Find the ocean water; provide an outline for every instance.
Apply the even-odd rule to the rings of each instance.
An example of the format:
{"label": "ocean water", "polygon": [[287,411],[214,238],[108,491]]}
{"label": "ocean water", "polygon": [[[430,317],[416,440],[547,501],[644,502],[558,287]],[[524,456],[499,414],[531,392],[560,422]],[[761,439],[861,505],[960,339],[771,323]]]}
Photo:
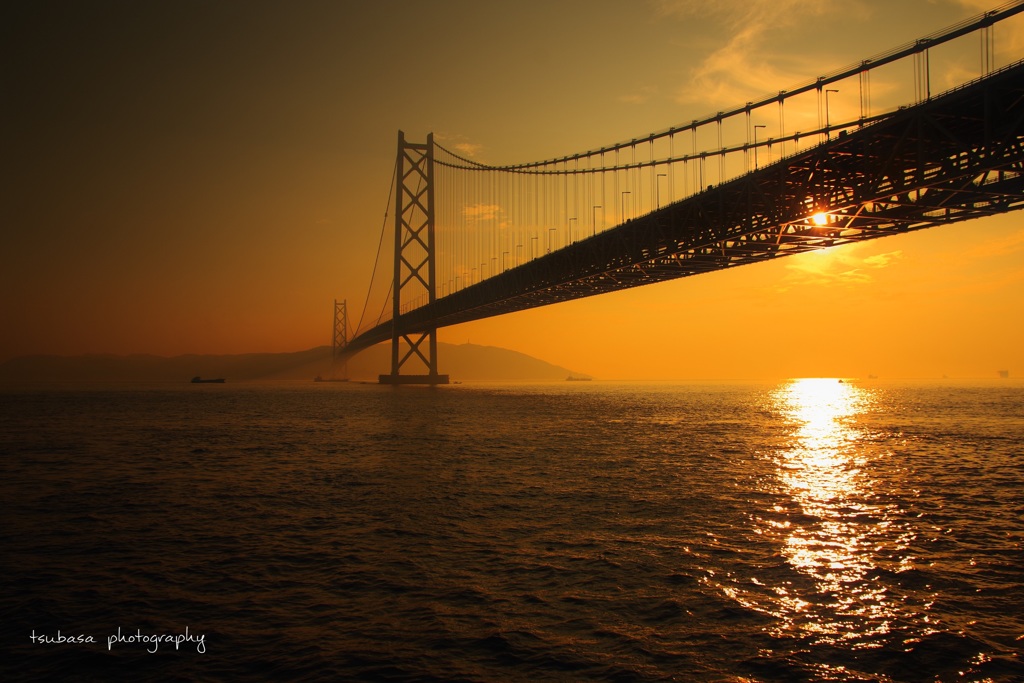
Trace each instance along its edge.
{"label": "ocean water", "polygon": [[2,491],[2,680],[597,681],[1023,681],[1024,659],[1024,384],[1015,381],[926,383],[842,382],[832,379],[759,384],[637,384],[584,382],[531,385],[468,384],[434,388],[318,383],[7,388],[0,391],[0,487]]}

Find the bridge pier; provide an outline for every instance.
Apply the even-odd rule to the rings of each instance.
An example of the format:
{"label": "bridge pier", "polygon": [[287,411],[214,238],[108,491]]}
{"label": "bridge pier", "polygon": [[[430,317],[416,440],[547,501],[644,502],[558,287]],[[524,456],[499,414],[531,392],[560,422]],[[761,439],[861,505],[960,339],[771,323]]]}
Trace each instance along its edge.
{"label": "bridge pier", "polygon": [[423,385],[430,385],[449,384],[449,378],[448,374],[422,375],[383,374],[379,376],[379,384],[396,385],[416,384]]}

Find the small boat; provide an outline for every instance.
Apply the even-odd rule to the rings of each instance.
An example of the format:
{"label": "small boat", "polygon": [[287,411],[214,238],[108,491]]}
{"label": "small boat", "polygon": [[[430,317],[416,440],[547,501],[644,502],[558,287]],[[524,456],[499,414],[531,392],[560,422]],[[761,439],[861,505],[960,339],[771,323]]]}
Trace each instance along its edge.
{"label": "small boat", "polygon": [[577,376],[569,375],[566,379],[566,381],[591,381],[593,378],[582,376]]}
{"label": "small boat", "polygon": [[204,379],[199,376],[196,376],[191,379],[191,383],[225,383],[226,379],[224,378],[216,378]]}

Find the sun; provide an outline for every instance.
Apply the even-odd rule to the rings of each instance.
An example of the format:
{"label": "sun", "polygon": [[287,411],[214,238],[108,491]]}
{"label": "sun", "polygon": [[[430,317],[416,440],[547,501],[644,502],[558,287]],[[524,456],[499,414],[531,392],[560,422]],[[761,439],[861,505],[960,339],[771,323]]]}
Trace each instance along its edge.
{"label": "sun", "polygon": [[817,212],[811,216],[811,219],[814,224],[818,226],[823,226],[829,223],[829,215],[824,212]]}

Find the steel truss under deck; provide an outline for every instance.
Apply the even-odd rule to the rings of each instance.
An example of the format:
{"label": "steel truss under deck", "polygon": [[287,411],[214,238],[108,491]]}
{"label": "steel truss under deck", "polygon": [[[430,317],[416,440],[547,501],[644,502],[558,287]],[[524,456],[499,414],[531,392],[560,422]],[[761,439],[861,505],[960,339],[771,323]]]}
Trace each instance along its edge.
{"label": "steel truss under deck", "polygon": [[1018,63],[964,86],[837,137],[803,153],[785,159],[483,281],[403,315],[352,340],[346,350],[354,352],[392,337],[393,326],[406,334],[613,291],[758,262],[780,257],[1024,208],[1024,63]]}

